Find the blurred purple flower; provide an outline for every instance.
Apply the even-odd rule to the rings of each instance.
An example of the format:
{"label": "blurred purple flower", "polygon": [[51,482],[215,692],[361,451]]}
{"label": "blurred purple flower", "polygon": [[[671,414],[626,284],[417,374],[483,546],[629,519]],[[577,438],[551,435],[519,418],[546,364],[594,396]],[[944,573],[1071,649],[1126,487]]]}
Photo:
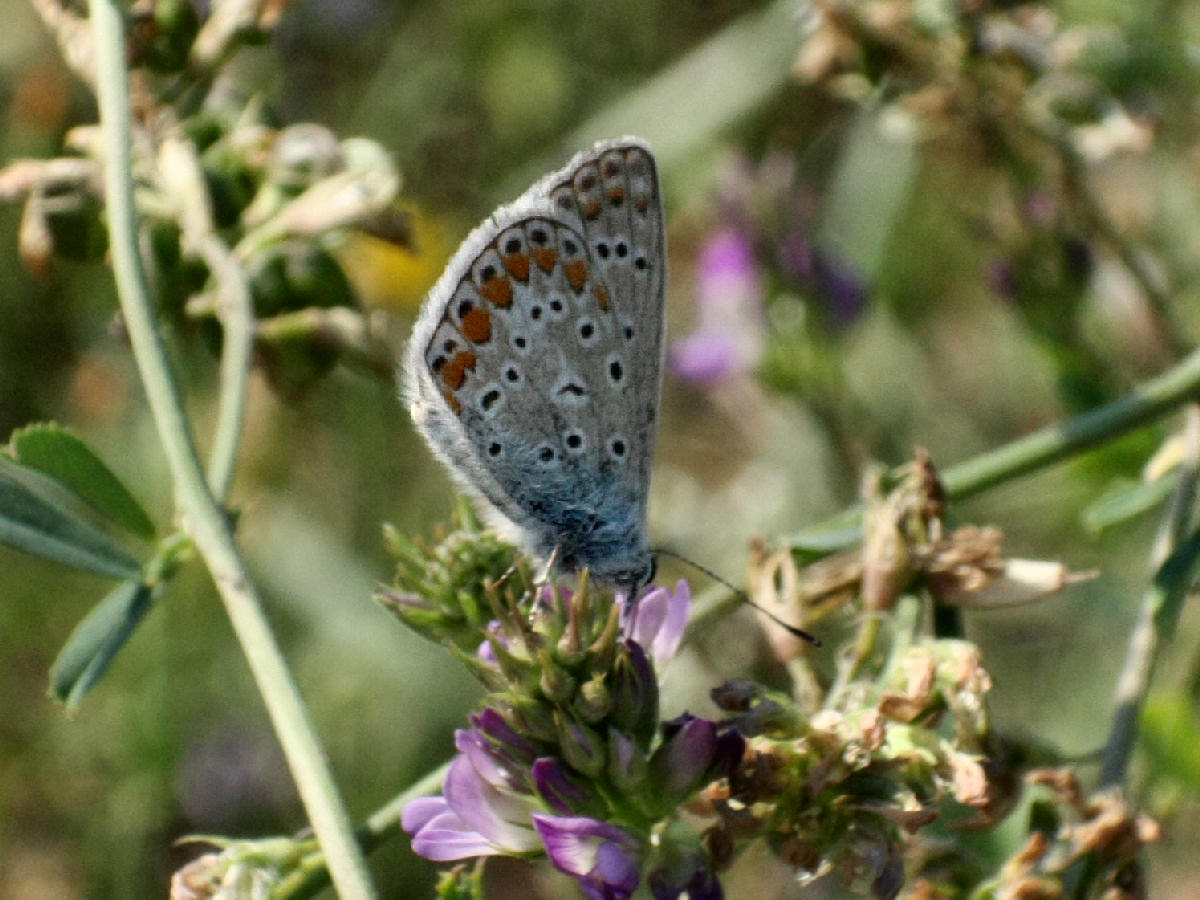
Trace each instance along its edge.
{"label": "blurred purple flower", "polygon": [[624,900],[632,895],[638,884],[643,848],[638,840],[618,827],[587,817],[559,817],[534,813],[533,821],[552,863],[560,870],[578,879],[581,888],[588,900]]}
{"label": "blurred purple flower", "polygon": [[778,245],[778,260],[783,273],[805,291],[813,295],[826,311],[828,323],[835,331],[844,330],[858,318],[866,307],[867,290],[861,279],[847,267],[813,245],[801,230],[793,230]]}
{"label": "blurred purple flower", "polygon": [[751,370],[761,356],[765,339],[765,325],[763,315],[763,291],[751,241],[744,232],[730,228],[711,234],[701,248],[697,268],[696,291],[697,324],[693,333],[671,345],[670,364],[678,376],[703,387]]}
{"label": "blurred purple flower", "polygon": [[686,581],[681,579],[677,584],[673,593],[662,587],[655,587],[642,596],[635,605],[626,605],[621,597],[616,598],[621,605],[621,625],[626,637],[638,643],[652,658],[656,666],[661,666],[675,654],[679,647],[690,615],[691,605],[690,587]]}
{"label": "blurred purple flower", "polygon": [[1025,215],[1032,224],[1044,227],[1051,225],[1058,215],[1058,201],[1053,193],[1042,190],[1037,190],[1029,193],[1025,200]]}
{"label": "blurred purple flower", "polygon": [[1017,295],[1018,287],[1016,278],[1011,261],[1005,258],[995,258],[988,263],[987,270],[987,281],[991,290],[1002,298],[1011,300]]}

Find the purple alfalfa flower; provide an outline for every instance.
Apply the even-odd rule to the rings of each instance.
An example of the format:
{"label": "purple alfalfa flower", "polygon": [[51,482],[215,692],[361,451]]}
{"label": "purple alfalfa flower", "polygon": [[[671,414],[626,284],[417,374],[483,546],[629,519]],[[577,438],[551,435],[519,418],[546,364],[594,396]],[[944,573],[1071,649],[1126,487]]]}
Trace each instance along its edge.
{"label": "purple alfalfa flower", "polygon": [[689,584],[681,578],[673,593],[662,587],[655,587],[642,596],[634,605],[624,603],[622,596],[616,599],[621,604],[621,625],[625,636],[645,649],[657,666],[661,666],[675,654],[679,647],[691,612],[691,597]]}
{"label": "purple alfalfa flower", "polygon": [[588,900],[627,900],[637,888],[643,855],[643,846],[637,838],[616,826],[588,817],[561,817],[535,813],[532,818],[550,860],[558,869],[576,878]]}
{"label": "purple alfalfa flower", "polygon": [[455,733],[459,753],[448,769],[441,797],[422,797],[409,803],[402,813],[402,826],[411,837],[414,852],[431,860],[444,861],[487,855],[526,853],[538,849],[539,838],[530,825],[532,812],[536,807],[534,798],[515,793],[512,774],[489,753],[485,737],[474,731],[460,730]]}
{"label": "purple alfalfa flower", "polygon": [[698,262],[695,294],[697,315],[696,327],[692,334],[673,343],[670,354],[671,368],[680,378],[702,386],[710,386],[720,381],[748,372],[759,361],[765,346],[764,298],[759,270],[750,238],[740,230],[728,228],[710,235],[702,245]]}
{"label": "purple alfalfa flower", "polygon": [[554,812],[563,815],[599,814],[603,808],[603,802],[592,786],[591,782],[554,757],[542,757],[535,762],[531,771],[534,788],[538,794]]}
{"label": "purple alfalfa flower", "polygon": [[656,801],[664,812],[684,802],[702,787],[714,780],[729,775],[744,753],[745,743],[741,735],[731,730],[721,731],[715,722],[685,714],[664,725],[664,740],[650,759],[650,782],[660,791]]}
{"label": "purple alfalfa flower", "polygon": [[660,835],[647,867],[646,881],[654,900],[677,900],[685,896],[690,900],[723,900],[723,891],[714,871],[712,862],[699,836],[691,826],[681,821],[670,822]]}
{"label": "purple alfalfa flower", "polygon": [[482,737],[487,739],[487,747],[499,761],[510,769],[527,769],[538,756],[536,748],[513,728],[499,711],[491,707],[485,707],[480,713],[472,714],[469,718],[475,732]]}
{"label": "purple alfalfa flower", "polygon": [[477,650],[477,656],[481,659],[496,666],[500,665],[493,647],[493,640],[500,643],[502,647],[508,648],[508,639],[501,623],[497,620],[491,620],[486,628],[490,637],[482,640]]}
{"label": "purple alfalfa flower", "polygon": [[626,640],[620,645],[612,669],[612,707],[610,717],[611,724],[634,740],[643,751],[648,748],[658,728],[659,702],[659,689],[654,669],[641,645],[635,640]]}

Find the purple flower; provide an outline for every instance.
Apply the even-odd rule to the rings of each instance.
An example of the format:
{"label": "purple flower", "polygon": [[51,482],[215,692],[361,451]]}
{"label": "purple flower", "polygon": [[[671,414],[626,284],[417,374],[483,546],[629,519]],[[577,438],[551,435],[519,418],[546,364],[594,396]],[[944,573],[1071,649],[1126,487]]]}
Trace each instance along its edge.
{"label": "purple flower", "polygon": [[763,315],[763,292],[751,241],[742,231],[726,229],[710,236],[702,247],[697,265],[696,297],[697,323],[694,333],[672,344],[670,357],[672,368],[681,378],[703,386],[709,386],[727,378],[746,373],[756,364],[763,351],[765,326]]}
{"label": "purple flower", "polygon": [[665,726],[665,739],[650,760],[651,781],[662,791],[658,799],[663,810],[667,811],[687,799],[695,792],[714,779],[728,775],[744,752],[744,740],[739,733],[729,731],[718,733],[717,725],[713,721],[685,714]]}
{"label": "purple flower", "polygon": [[680,378],[702,387],[711,387],[736,373],[740,369],[739,351],[728,335],[717,332],[699,331],[673,342],[670,353],[671,368]]}
{"label": "purple flower", "polygon": [[691,900],[721,900],[723,892],[712,867],[712,863],[695,831],[683,822],[672,822],[662,833],[648,869],[647,883],[654,900],[676,900],[685,895]]}
{"label": "purple flower", "polygon": [[458,730],[455,739],[461,754],[451,764],[446,776],[442,796],[418,798],[407,805],[402,813],[402,826],[411,837],[414,852],[431,860],[443,861],[488,855],[525,853],[537,849],[538,836],[530,827],[530,815],[535,806],[532,798],[513,793],[512,776],[487,750],[485,739],[474,731]]}
{"label": "purple flower", "polygon": [[560,870],[577,878],[584,893],[591,900],[624,900],[632,895],[638,884],[643,849],[638,840],[618,827],[591,818],[579,817],[558,817],[535,813],[532,818],[551,862]]}
{"label": "purple flower", "polygon": [[532,777],[536,791],[555,812],[565,815],[591,811],[598,806],[598,798],[588,782],[575,773],[561,761],[553,757],[544,757],[537,760],[532,767]]}
{"label": "purple flower", "polygon": [[861,315],[866,306],[867,290],[859,275],[816,246],[799,230],[795,230],[781,240],[777,249],[778,261],[783,272],[803,290],[818,299],[827,314],[828,325],[835,331],[845,330]]}
{"label": "purple flower", "polygon": [[619,729],[627,733],[643,750],[648,747],[658,727],[659,693],[655,673],[641,645],[637,641],[627,640],[621,646],[613,666],[613,690],[612,723]]}
{"label": "purple flower", "polygon": [[[538,751],[530,742],[517,733],[497,710],[487,706],[482,712],[469,716],[473,729],[472,733],[482,748],[502,767],[510,774],[515,771],[527,771],[538,756]],[[456,744],[461,748],[460,739],[456,733]]]}
{"label": "purple flower", "polygon": [[679,646],[690,615],[691,598],[689,584],[681,579],[672,593],[659,586],[645,593],[636,604],[631,606],[621,603],[621,624],[626,637],[636,642],[649,653],[657,666],[661,666],[674,655]]}

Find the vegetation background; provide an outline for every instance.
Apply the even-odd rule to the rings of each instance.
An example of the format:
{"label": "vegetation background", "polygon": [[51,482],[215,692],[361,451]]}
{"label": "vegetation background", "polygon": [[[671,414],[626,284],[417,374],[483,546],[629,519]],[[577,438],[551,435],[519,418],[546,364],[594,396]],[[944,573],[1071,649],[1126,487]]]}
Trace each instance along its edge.
{"label": "vegetation background", "polygon": [[[267,44],[239,57],[237,72],[282,123],[320,122],[341,136],[363,134],[392,149],[402,173],[411,247],[352,237],[337,252],[366,304],[391,314],[398,347],[425,291],[468,228],[596,137],[643,134],[659,149],[670,230],[669,331],[679,339],[703,325],[704,254],[716,235],[743,235],[754,251],[744,317],[752,351],[745,368],[711,379],[689,372],[682,344],[666,384],[651,508],[654,539],[736,579],[745,570],[750,537],[788,535],[857,501],[860,473],[870,460],[899,465],[920,445],[944,466],[1119,396],[1178,359],[1116,249],[1064,203],[1054,170],[1002,165],[991,136],[965,115],[929,122],[892,100],[905,71],[831,83],[791,3],[403,3],[298,0]],[[267,835],[300,827],[303,813],[228,622],[200,565],[189,566],[72,720],[46,696],[47,670],[72,629],[103,589],[101,580],[0,548],[0,900],[163,896],[170,874],[195,852],[173,844],[185,834]],[[361,817],[452,754],[452,732],[479,696],[477,686],[445,652],[407,633],[369,597],[390,575],[380,523],[423,534],[452,511],[452,488],[409,424],[390,377],[342,365],[296,396],[282,396],[257,376],[233,495],[242,538],[353,815]],[[1001,526],[1011,555],[1059,560],[1101,576],[1037,604],[967,615],[995,681],[994,725],[1083,757],[1102,746],[1131,623],[1149,576],[1154,514],[1098,530],[1084,516],[1114,483],[1133,483],[1174,423],[1166,419],[1067,463],[955,506],[960,521]],[[112,272],[99,260],[60,260],[32,274],[17,255],[20,206],[0,207],[0,432],[51,419],[78,430],[162,523],[171,517],[170,482],[116,315]],[[1120,145],[1088,163],[1086,184],[1130,246],[1152,258],[1187,348],[1196,344],[1200,218],[1196,116],[1200,9],[1190,3],[1069,0],[1034,9],[1060,32],[1084,26],[1109,36],[1112,54],[1094,74],[1146,127],[1144,147]],[[68,128],[96,120],[92,96],[74,80],[29,3],[6,0],[0,39],[0,160],[57,155]],[[1154,897],[1200,896],[1193,849],[1200,844],[1199,765],[1166,736],[1139,758],[1134,791],[1165,823],[1165,839],[1150,852]],[[784,682],[756,619],[739,611],[690,648],[669,677],[666,711],[704,704],[703,688],[736,673]],[[1191,610],[1156,673],[1166,707],[1197,713],[1200,618]],[[384,896],[427,896],[435,873],[396,839],[370,858]],[[215,360],[202,343],[181,335],[171,346],[198,422],[212,421]],[[736,871],[728,896],[752,896],[764,860]],[[1005,857],[1003,830],[978,852]],[[935,17],[940,4],[914,2]]]}

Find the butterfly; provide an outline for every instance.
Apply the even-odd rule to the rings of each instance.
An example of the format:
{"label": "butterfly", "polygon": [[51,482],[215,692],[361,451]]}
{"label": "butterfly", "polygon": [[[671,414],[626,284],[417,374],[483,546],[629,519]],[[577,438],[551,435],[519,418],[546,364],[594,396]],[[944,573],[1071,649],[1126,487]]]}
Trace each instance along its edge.
{"label": "butterfly", "polygon": [[655,160],[648,144],[632,137],[597,143],[533,185],[512,203],[499,208],[466,238],[423,303],[403,364],[403,389],[414,421],[433,451],[500,533],[527,551],[569,572],[586,568],[596,577],[635,590],[653,579],[654,561],[647,539],[646,509],[663,373],[666,254],[662,200]]}

